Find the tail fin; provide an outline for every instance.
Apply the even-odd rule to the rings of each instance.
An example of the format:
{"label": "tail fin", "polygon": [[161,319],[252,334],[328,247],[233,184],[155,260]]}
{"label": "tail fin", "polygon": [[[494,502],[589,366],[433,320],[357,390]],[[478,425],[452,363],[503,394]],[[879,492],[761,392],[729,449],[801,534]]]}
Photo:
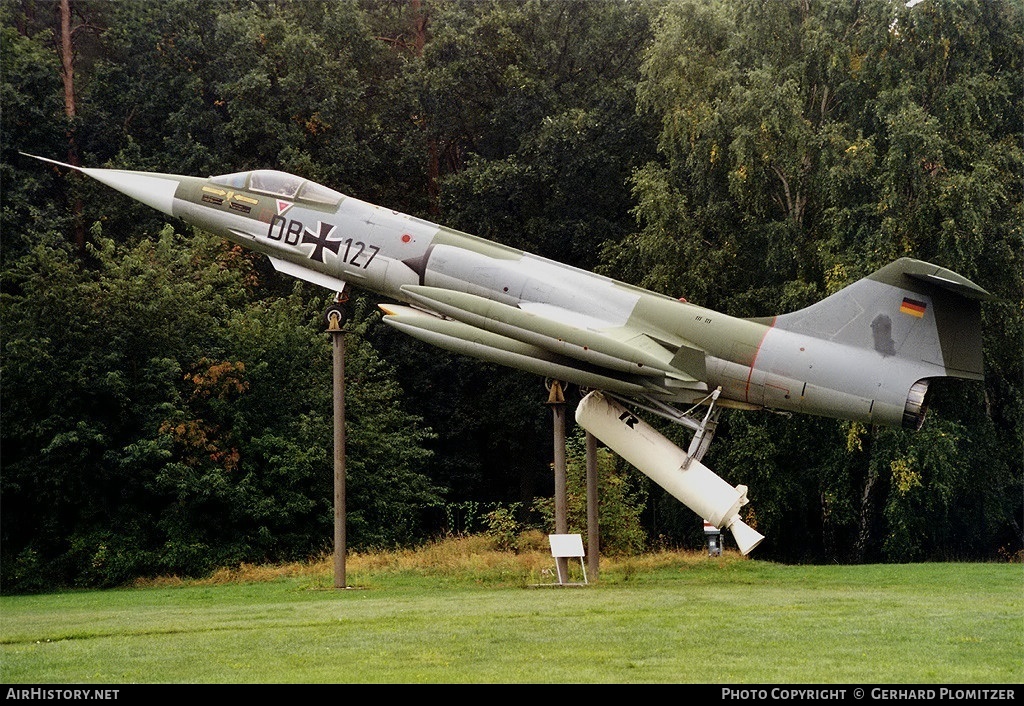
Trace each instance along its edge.
{"label": "tail fin", "polygon": [[776,317],[775,326],[782,329],[902,358],[923,362],[943,368],[946,376],[978,380],[983,378],[980,301],[996,299],[985,290],[955,272],[919,260],[901,258],[806,309]]}

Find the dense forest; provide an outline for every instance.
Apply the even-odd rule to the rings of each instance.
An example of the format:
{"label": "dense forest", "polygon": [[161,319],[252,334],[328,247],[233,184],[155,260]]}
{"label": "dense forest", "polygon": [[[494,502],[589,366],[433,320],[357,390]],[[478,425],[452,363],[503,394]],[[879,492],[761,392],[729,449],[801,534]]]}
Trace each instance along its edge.
{"label": "dense forest", "polygon": [[[1024,4],[1019,0],[295,0],[1,0],[0,321],[2,325],[0,579],[4,592],[122,584],[142,575],[202,575],[221,565],[306,559],[330,550],[333,537],[331,347],[321,317],[331,293],[276,273],[266,261],[78,176],[19,155],[23,151],[79,165],[207,176],[257,168],[291,171],[356,197],[738,316],[767,316],[804,307],[903,255],[955,269],[999,298],[983,305],[985,380],[932,385],[927,423],[917,432],[764,412],[726,412],[705,462],[727,480],[750,487],[744,519],[768,537],[757,557],[790,562],[898,562],[936,560],[1020,560],[1024,504],[1024,83]],[[414,545],[443,534],[482,531],[495,521],[548,529],[553,488],[551,418],[543,379],[433,349],[380,324],[376,301],[355,290],[348,305],[346,381],[348,547],[357,550]],[[609,453],[601,454],[602,552],[702,546],[702,520]],[[571,530],[583,532],[582,431],[569,426]],[[684,429],[651,419],[682,444]]]}

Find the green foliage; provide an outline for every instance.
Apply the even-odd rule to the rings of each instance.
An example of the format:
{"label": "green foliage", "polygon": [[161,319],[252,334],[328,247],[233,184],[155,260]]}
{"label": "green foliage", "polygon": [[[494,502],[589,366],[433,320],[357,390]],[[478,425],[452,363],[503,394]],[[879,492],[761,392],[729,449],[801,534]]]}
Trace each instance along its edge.
{"label": "green foliage", "polygon": [[349,514],[349,525],[356,541],[354,547],[405,546],[424,535],[426,518],[443,504],[444,488],[427,477],[421,470],[431,454],[426,447],[434,437],[434,433],[423,427],[421,419],[405,411],[402,388],[393,369],[368,342],[365,336],[368,328],[378,324],[371,302],[360,300],[354,305],[346,354],[346,416],[348,427],[346,433],[346,448],[351,460],[347,462],[351,480],[346,487],[352,498],[353,509]]}
{"label": "green foliage", "polygon": [[[81,269],[64,248],[42,243],[5,273],[3,303],[5,403],[3,407],[4,475],[3,553],[5,588],[31,589],[42,582],[116,586],[138,575],[173,573],[195,575],[232,563],[303,558],[323,549],[333,518],[331,481],[330,346],[320,324],[321,298],[304,302],[301,285],[287,298],[250,301],[246,292],[249,266],[219,240],[197,234],[186,240],[167,227],[158,242],[142,241],[132,248],[118,247],[94,230],[96,269]],[[364,338],[366,305],[355,306],[348,357],[351,380],[348,390],[350,547],[399,544],[420,532],[421,513],[439,500],[437,489],[416,470],[428,453],[421,446],[430,436],[417,419],[403,412],[393,376]]]}
{"label": "green foliage", "polygon": [[[632,228],[625,182],[633,166],[653,157],[652,122],[635,112],[634,95],[642,49],[650,35],[646,3],[542,2],[467,2],[461,1],[429,3],[429,35],[420,55],[409,48],[405,87],[416,99],[415,114],[423,139],[420,165],[427,165],[434,220],[582,267],[596,266],[604,242],[618,240]],[[391,352],[414,408],[422,410],[438,434],[432,477],[445,478],[454,495],[451,501],[518,502],[527,507],[535,496],[550,493],[550,415],[541,403],[547,398],[541,379],[438,351],[394,334],[382,348]],[[408,47],[414,36],[408,31],[401,36]]]}
{"label": "green foliage", "polygon": [[[0,318],[3,352],[0,572],[5,590],[37,590],[50,585],[113,585],[154,573],[197,574],[242,561],[289,559],[323,551],[331,522],[330,343],[319,322],[324,296],[273,272],[265,261],[200,234],[178,235],[152,209],[112,195],[106,187],[19,157],[19,149],[63,160],[73,136],[84,164],[199,175],[266,166],[295,171],[354,195],[738,315],[768,315],[803,307],[901,254],[952,267],[1002,298],[983,307],[986,381],[933,387],[930,418],[920,434],[739,412],[727,414],[706,460],[720,475],[751,490],[744,517],[770,537],[758,552],[788,560],[827,561],[997,557],[1021,548],[1021,443],[1024,433],[1024,223],[1021,71],[1024,25],[1019,1],[821,3],[697,0],[642,2],[273,2],[174,0],[158,3],[73,0],[76,18],[89,20],[75,37],[76,120],[67,120],[52,14],[38,3],[0,0],[2,139],[0,146]],[[381,326],[369,301],[353,297],[347,342],[349,544],[355,547],[405,546],[442,531],[478,530],[488,511],[506,536],[535,498],[550,495],[550,417],[538,379],[432,349]],[[602,550],[631,553],[648,540],[689,547],[701,540],[694,513],[602,455]],[[579,438],[570,452],[571,522],[583,526]],[[75,224],[91,225],[89,249],[71,253]]]}
{"label": "green foliage", "polygon": [[[159,242],[144,242],[136,250],[119,252],[97,233],[101,245],[91,253],[99,265],[94,271],[80,268],[64,249],[43,239],[35,249],[4,273],[3,326],[5,332],[3,432],[5,450],[3,483],[5,504],[3,527],[5,561],[31,544],[50,563],[51,580],[73,581],[87,570],[89,583],[121,582],[130,571],[147,572],[152,563],[142,550],[152,546],[149,522],[141,519],[154,509],[152,477],[171,457],[170,445],[159,429],[169,407],[181,402],[179,360],[196,360],[216,349],[204,335],[240,296],[236,274],[219,269],[215,260],[197,270],[192,256],[217,246],[201,239],[193,252],[181,247],[182,240],[167,228]],[[192,337],[180,337],[182,331],[196,332]]]}
{"label": "green foliage", "polygon": [[58,56],[53,52],[50,31],[29,25],[19,32],[14,25],[16,13],[9,0],[0,3],[0,45],[2,49],[3,70],[0,74],[0,132],[4,138],[0,142],[0,183],[4,184],[0,198],[0,229],[3,233],[3,247],[0,251],[0,262],[5,263],[25,253],[33,245],[24,228],[25,223],[46,223],[55,231],[70,220],[67,194],[53,187],[54,175],[36,170],[24,173],[16,169],[19,150],[62,156],[67,152],[65,126],[60,118],[63,112]]}
{"label": "green foliage", "polygon": [[[643,486],[637,484],[637,473],[628,471],[608,448],[598,446],[596,455],[598,524],[600,551],[603,555],[636,555],[646,548],[647,536],[641,521],[647,496]],[[588,523],[587,490],[587,461],[585,432],[578,428],[567,440],[566,457],[566,487],[567,521],[570,532],[587,535]],[[541,517],[541,525],[549,534],[555,531],[554,498],[535,498],[531,509]]]}
{"label": "green foliage", "polygon": [[[1000,541],[1020,546],[1020,457],[1024,303],[1021,172],[1024,113],[1018,84],[1024,40],[1021,4],[1014,2],[917,3],[911,7],[885,0],[835,4],[694,1],[666,2],[647,53],[637,94],[640,107],[661,120],[660,158],[634,171],[632,185],[639,231],[605,250],[608,273],[739,316],[764,316],[800,309],[899,256],[911,256],[959,270],[1005,300],[985,305],[986,400],[970,382],[942,394],[922,435],[875,430],[863,450],[842,455],[842,431],[835,423],[732,415],[711,451],[710,465],[747,484],[761,530],[771,538],[762,549],[786,557],[901,560],[985,554],[952,511],[952,498],[971,498],[975,519],[1002,516],[1003,540],[996,540],[983,519],[989,556]],[[981,473],[986,482],[971,482],[972,473]]]}
{"label": "green foliage", "polygon": [[518,549],[517,540],[523,530],[517,518],[520,506],[517,502],[507,507],[498,507],[486,514],[487,534],[494,539],[497,548],[505,551]]}
{"label": "green foliage", "polygon": [[605,241],[619,241],[630,228],[628,195],[623,186],[634,166],[653,155],[652,124],[636,113],[633,96],[650,15],[644,4],[573,1],[554,3],[531,2],[516,3],[498,2],[466,6],[463,2],[439,5],[435,33],[424,52],[423,103],[430,111],[439,146],[450,157],[443,175],[441,210],[446,223],[518,247],[582,267],[593,268]]}

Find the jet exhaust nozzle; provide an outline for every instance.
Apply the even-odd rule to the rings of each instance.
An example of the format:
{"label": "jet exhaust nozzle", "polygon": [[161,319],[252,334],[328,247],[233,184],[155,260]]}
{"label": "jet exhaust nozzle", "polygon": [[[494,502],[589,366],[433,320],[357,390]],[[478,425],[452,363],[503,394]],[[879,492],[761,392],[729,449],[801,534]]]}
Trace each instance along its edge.
{"label": "jet exhaust nozzle", "polygon": [[766,538],[737,517],[727,526],[731,532],[741,554],[746,555],[761,543]]}

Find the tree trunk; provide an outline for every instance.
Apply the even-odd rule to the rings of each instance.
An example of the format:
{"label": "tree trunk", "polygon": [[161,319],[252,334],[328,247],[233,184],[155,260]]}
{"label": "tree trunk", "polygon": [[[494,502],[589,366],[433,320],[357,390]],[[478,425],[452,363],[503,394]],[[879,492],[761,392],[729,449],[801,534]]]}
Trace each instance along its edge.
{"label": "tree trunk", "polygon": [[872,428],[865,441],[866,461],[867,465],[866,474],[861,500],[858,534],[853,547],[853,563],[863,563],[867,558],[872,541],[872,529],[874,522],[874,513],[873,508],[874,504],[873,489],[880,475],[871,460],[874,429]]}
{"label": "tree trunk", "polygon": [[[427,191],[428,195],[430,212],[436,217],[440,212],[440,190],[439,186],[440,174],[440,148],[437,136],[432,134],[428,120],[425,124],[428,153]],[[422,57],[427,38],[428,16],[420,0],[409,0],[412,11],[413,46],[416,57]]]}
{"label": "tree trunk", "polygon": [[[60,16],[59,51],[61,62],[61,74],[64,90],[65,112],[67,121],[68,161],[71,165],[80,166],[74,124],[77,113],[74,84],[74,52],[72,36],[70,0],[60,0],[59,10]],[[83,220],[83,205],[81,197],[75,193],[73,197],[75,240],[79,253],[85,252],[85,230]]]}

